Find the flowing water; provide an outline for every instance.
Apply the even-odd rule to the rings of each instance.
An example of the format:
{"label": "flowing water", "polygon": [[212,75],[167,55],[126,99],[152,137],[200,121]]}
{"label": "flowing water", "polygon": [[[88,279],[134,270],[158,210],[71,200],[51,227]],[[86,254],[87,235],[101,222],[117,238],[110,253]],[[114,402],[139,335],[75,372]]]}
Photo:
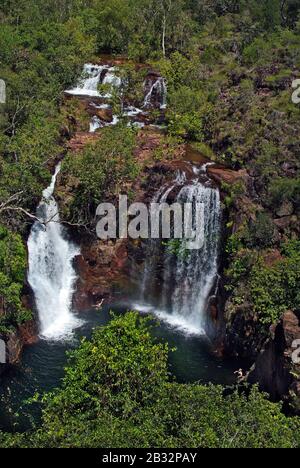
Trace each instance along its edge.
{"label": "flowing water", "polygon": [[[200,249],[188,251],[184,248],[186,238],[176,255],[158,240],[149,240],[146,249],[145,271],[136,290],[134,302],[106,304],[101,311],[93,310],[79,316],[72,309],[72,299],[76,277],[73,265],[74,259],[79,253],[79,248],[70,241],[67,231],[60,222],[57,204],[53,195],[61,165],[57,166],[50,185],[43,193],[43,198],[37,210],[38,221],[33,224],[28,242],[29,262],[28,279],[34,293],[39,320],[41,341],[25,349],[22,362],[1,377],[0,394],[0,429],[11,430],[17,422],[17,430],[30,427],[31,419],[38,420],[40,412],[39,406],[28,408],[22,402],[38,392],[49,391],[60,384],[66,362],[66,351],[78,346],[81,337],[90,336],[94,327],[106,325],[111,320],[110,309],[121,315],[130,309],[155,315],[161,320],[161,324],[154,328],[153,334],[177,349],[169,358],[170,371],[181,382],[193,382],[231,384],[235,382],[234,371],[245,364],[234,360],[220,359],[213,354],[211,344],[205,333],[207,325],[207,309],[210,297],[214,294],[218,279],[218,259],[221,211],[219,191],[212,187],[206,175],[206,164],[193,166],[195,178],[188,181],[185,172],[178,172],[176,179],[171,185],[160,188],[153,201],[159,203],[167,203],[171,195],[179,204],[189,203],[194,211],[199,204],[203,205],[203,226],[202,245]],[[116,69],[105,65],[85,64],[81,80],[75,88],[66,92],[72,95],[91,97],[94,108],[109,109],[110,105],[105,101],[110,95],[103,96],[99,91],[100,83],[120,88],[122,84]],[[124,114],[133,119],[131,124],[143,127],[144,122],[134,121],[139,114],[146,113],[145,109],[158,105],[163,110],[166,106],[167,90],[164,78],[158,78],[150,87],[144,98],[143,109],[130,106],[124,109]],[[94,115],[90,123],[90,133],[101,127],[118,124],[118,117],[114,115],[111,123],[105,123]],[[21,417],[16,419],[17,412]]]}
{"label": "flowing water", "polygon": [[[112,107],[105,101],[111,99],[113,89],[121,89],[122,84],[122,80],[118,75],[118,68],[107,65],[101,65],[85,64],[81,77],[76,87],[66,91],[67,94],[75,96],[92,98],[91,105],[98,109],[109,109]],[[123,111],[123,115],[129,119],[128,126],[132,125],[139,128],[144,127],[144,122],[137,120],[139,115],[147,116],[149,108],[157,107],[157,102],[161,111],[167,108],[167,87],[165,79],[158,77],[155,81],[145,82],[145,89],[150,86],[149,91],[145,93],[142,109],[137,108],[133,106],[124,107]],[[112,122],[101,121],[95,114],[90,123],[90,132],[94,133],[100,128],[107,126],[116,125],[119,121],[119,117],[114,114]],[[108,92],[101,92],[99,89],[100,85],[104,85],[108,86]],[[99,100],[104,101],[100,105],[96,102],[92,102],[94,97],[94,101]]]}
{"label": "flowing water", "polygon": [[100,65],[102,66],[90,64],[85,64],[82,76],[77,86],[73,89],[66,91],[67,94],[78,96],[101,97],[99,90],[98,92],[98,87],[101,81],[102,74],[108,67],[104,65]]}
{"label": "flowing water", "polygon": [[[197,205],[201,205],[202,225],[198,241],[200,248],[192,249],[187,249],[188,238],[183,239],[175,253],[166,246],[162,247],[162,239],[149,240],[146,249],[146,259],[144,273],[141,284],[140,301],[133,306],[142,312],[151,312],[174,327],[190,335],[204,335],[208,326],[207,309],[210,297],[214,293],[218,280],[218,262],[219,242],[221,226],[221,207],[219,190],[208,185],[209,180],[205,178],[187,181],[184,173],[178,175],[174,183],[160,191],[155,197],[153,202],[162,204],[167,202],[173,191],[178,191],[175,201],[183,206],[187,203],[191,205],[195,214]],[[206,164],[199,168],[194,167],[197,174],[206,174]]]}
{"label": "flowing water", "polygon": [[52,178],[51,184],[43,193],[43,198],[37,210],[37,216],[40,221],[36,221],[32,227],[28,242],[29,265],[28,280],[34,292],[40,327],[40,334],[42,338],[53,340],[60,340],[68,336],[79,323],[72,311],[72,299],[76,277],[73,265],[74,258],[80,253],[78,248],[66,238],[66,233],[64,228],[60,223],[57,203],[53,195],[57,176],[61,167],[58,165]]}
{"label": "flowing water", "polygon": [[149,91],[146,95],[144,101],[144,108],[148,108],[152,105],[152,101],[155,96],[159,99],[160,103],[160,109],[165,109],[167,106],[167,87],[165,79],[161,77],[159,77],[151,86]]}

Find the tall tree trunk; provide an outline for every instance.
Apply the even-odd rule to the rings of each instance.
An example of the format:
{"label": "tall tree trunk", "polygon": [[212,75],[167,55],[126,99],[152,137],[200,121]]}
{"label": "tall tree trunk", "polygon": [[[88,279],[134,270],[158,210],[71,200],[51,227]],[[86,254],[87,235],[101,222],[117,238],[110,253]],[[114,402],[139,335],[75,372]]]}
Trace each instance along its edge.
{"label": "tall tree trunk", "polygon": [[287,18],[284,13],[285,8],[286,6],[286,2],[287,4],[286,0],[282,0],[281,3],[281,9],[280,7],[281,13],[281,17],[283,25],[286,24]]}
{"label": "tall tree trunk", "polygon": [[166,31],[166,14],[164,13],[162,29],[162,48],[164,59],[166,56],[166,49],[165,45]]}

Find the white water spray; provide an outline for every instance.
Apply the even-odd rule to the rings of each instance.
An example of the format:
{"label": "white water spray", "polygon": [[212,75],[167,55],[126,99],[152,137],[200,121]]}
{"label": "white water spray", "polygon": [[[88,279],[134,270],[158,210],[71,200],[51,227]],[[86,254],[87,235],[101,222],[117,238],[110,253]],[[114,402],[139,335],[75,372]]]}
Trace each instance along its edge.
{"label": "white water spray", "polygon": [[28,280],[33,290],[39,317],[41,338],[52,340],[60,340],[69,336],[75,328],[79,326],[81,322],[75,317],[71,310],[76,276],[73,266],[73,260],[80,253],[79,249],[65,238],[65,231],[59,220],[58,207],[53,195],[57,176],[60,170],[60,165],[58,165],[52,178],[51,184],[43,193],[43,198],[37,210],[37,217],[41,220],[35,222],[32,228],[28,242],[29,264]]}
{"label": "white water spray", "polygon": [[[219,240],[221,225],[221,206],[219,190],[208,186],[197,180],[187,183],[185,177],[179,173],[174,184],[160,192],[154,199],[160,203],[165,203],[173,190],[177,190],[176,202],[183,204],[188,203],[192,204],[194,211],[197,204],[204,204],[203,220],[204,226],[202,248],[197,250],[186,250],[184,239],[177,253],[167,248],[162,253],[161,241],[150,240],[146,254],[147,258],[141,288],[141,303],[133,307],[142,312],[153,313],[160,319],[188,335],[204,335],[207,323],[207,312],[208,304],[218,278],[218,262]],[[156,290],[160,290],[159,298],[155,299]],[[207,167],[202,167],[203,173]]]}
{"label": "white water spray", "polygon": [[154,93],[158,93],[157,94],[161,102],[160,107],[161,109],[165,109],[167,106],[167,86],[164,78],[160,77],[159,77],[152,85],[144,100],[144,108],[151,106]]}
{"label": "white water spray", "polygon": [[101,97],[101,96],[98,90],[98,87],[101,82],[102,73],[108,67],[104,65],[102,66],[90,64],[85,64],[84,67],[83,74],[78,84],[75,88],[66,91],[67,94],[78,96]]}

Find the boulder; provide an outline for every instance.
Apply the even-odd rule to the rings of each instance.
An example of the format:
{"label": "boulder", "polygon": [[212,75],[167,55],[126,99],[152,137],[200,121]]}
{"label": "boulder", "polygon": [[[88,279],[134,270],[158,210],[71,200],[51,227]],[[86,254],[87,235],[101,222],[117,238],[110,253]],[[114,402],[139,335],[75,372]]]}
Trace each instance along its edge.
{"label": "boulder", "polygon": [[284,201],[278,209],[277,208],[276,215],[280,218],[290,216],[294,213],[294,208],[292,203],[288,201]]}
{"label": "boulder", "polygon": [[300,400],[300,364],[294,362],[295,343],[300,339],[300,322],[299,317],[295,312],[288,310],[283,315],[278,324],[271,327],[269,339],[258,356],[255,363],[248,376],[249,383],[258,383],[263,391],[268,392],[274,400],[282,399],[289,400],[292,398]]}
{"label": "boulder", "polygon": [[249,175],[246,170],[242,170],[236,171],[230,169],[218,167],[219,166],[210,166],[207,168],[207,172],[210,178],[214,180],[219,186],[222,182],[231,185],[239,181],[244,181],[247,183],[249,179]]}
{"label": "boulder", "polygon": [[102,121],[107,123],[111,123],[113,119],[113,113],[111,108],[104,108],[100,109],[94,108],[93,111],[93,115],[96,116]]}

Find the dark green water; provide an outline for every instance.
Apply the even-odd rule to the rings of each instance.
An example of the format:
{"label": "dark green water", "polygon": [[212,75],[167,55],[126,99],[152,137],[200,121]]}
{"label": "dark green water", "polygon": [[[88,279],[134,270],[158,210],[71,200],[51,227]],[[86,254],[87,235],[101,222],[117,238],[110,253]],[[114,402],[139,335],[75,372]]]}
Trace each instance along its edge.
{"label": "dark green water", "polygon": [[[62,342],[48,342],[43,340],[25,349],[21,363],[7,372],[1,379],[0,394],[0,429],[10,430],[15,429],[22,430],[30,428],[32,418],[37,421],[39,417],[39,407],[23,403],[32,397],[36,392],[40,393],[51,390],[59,385],[64,373],[64,367],[67,361],[65,352],[78,346],[83,336],[90,337],[94,327],[105,325],[110,319],[110,310],[112,309],[119,314],[125,313],[126,309],[124,305],[113,304],[100,311],[93,311],[80,315],[83,321],[82,327],[74,332],[74,337],[68,341]],[[235,371],[241,367],[245,367],[245,363],[235,360],[224,360],[213,355],[209,341],[204,337],[188,337],[162,323],[152,331],[156,337],[169,343],[171,347],[177,347],[176,351],[170,354],[169,362],[170,372],[176,377],[179,382],[195,382],[221,384],[230,385],[236,382]]]}

